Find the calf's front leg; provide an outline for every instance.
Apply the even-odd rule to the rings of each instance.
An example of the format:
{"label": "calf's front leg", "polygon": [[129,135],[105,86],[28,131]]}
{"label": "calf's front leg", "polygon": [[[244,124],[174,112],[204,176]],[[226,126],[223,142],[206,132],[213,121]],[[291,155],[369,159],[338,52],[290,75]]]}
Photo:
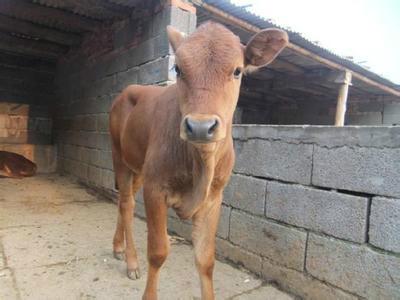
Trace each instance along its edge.
{"label": "calf's front leg", "polygon": [[193,230],[192,234],[195,256],[195,262],[199,274],[201,287],[201,294],[202,300],[215,300],[213,284],[213,272],[215,261],[215,237],[218,225],[222,198],[222,191],[212,192],[208,199],[196,213],[193,218]]}
{"label": "calf's front leg", "polygon": [[143,300],[157,300],[157,292],[160,270],[168,255],[170,246],[167,231],[167,212],[168,208],[166,202],[162,193],[158,192],[154,187],[144,185],[144,197],[146,213],[146,217],[148,232],[148,244],[147,248],[148,268],[147,281],[145,291],[143,296]]}

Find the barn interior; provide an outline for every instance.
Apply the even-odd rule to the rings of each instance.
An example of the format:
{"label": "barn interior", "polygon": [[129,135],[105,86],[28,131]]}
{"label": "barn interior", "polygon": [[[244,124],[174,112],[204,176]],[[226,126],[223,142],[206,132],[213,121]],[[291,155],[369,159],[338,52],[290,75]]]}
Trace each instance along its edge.
{"label": "barn interior", "polygon": [[[148,2],[121,0],[108,1],[102,0],[97,1],[19,0],[6,0],[0,2],[0,150],[18,153],[36,162],[39,167],[38,171],[47,173],[55,171],[57,163],[56,138],[56,129],[57,101],[64,96],[59,93],[65,92],[59,87],[64,84],[62,77],[57,83],[57,74],[60,70],[60,66],[66,65],[83,51],[88,55],[110,51],[109,45],[102,48],[107,42],[107,31],[115,22],[134,17],[134,12],[139,15],[155,5],[153,0]],[[92,36],[96,36],[96,41],[91,46],[87,46]],[[91,55],[92,60],[97,55]],[[93,50],[96,46],[100,49]]]}

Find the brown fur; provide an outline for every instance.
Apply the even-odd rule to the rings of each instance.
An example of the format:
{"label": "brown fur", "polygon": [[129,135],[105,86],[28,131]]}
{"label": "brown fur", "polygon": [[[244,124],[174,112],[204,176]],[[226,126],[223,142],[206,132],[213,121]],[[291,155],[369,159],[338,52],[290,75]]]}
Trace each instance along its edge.
{"label": "brown fur", "polygon": [[[236,68],[244,69],[248,64],[250,50],[270,61],[285,47],[266,47],[256,36],[250,44],[261,44],[265,49],[259,50],[246,48],[241,45],[238,37],[221,25],[208,23],[198,28],[193,34],[185,39],[174,29],[168,28],[170,42],[176,53],[176,62],[182,73],[176,84],[166,87],[132,85],[126,88],[114,101],[110,115],[110,123],[114,168],[120,192],[118,224],[114,238],[114,252],[118,254],[125,250],[129,278],[139,277],[137,258],[132,236],[132,218],[134,206],[133,194],[143,185],[148,228],[148,258],[149,266],[146,289],[142,299],[157,299],[157,291],[159,271],[169,251],[169,244],[166,225],[168,207],[173,207],[180,218],[191,218],[193,222],[193,239],[196,266],[199,272],[203,299],[214,299],[212,272],[214,263],[215,235],[217,228],[223,190],[229,179],[234,163],[233,142],[231,136],[232,120],[239,93],[241,77],[232,75]],[[184,132],[182,122],[187,115],[200,121],[211,116],[218,119],[219,124],[212,141],[201,143],[190,142]],[[287,33],[277,30],[262,31],[261,37],[277,35],[266,42],[274,46],[279,43],[287,44]]]}
{"label": "brown fur", "polygon": [[31,161],[27,159],[23,156],[18,154],[6,151],[0,151],[0,175],[5,177],[18,178],[27,177],[35,175],[37,168],[36,164]]}

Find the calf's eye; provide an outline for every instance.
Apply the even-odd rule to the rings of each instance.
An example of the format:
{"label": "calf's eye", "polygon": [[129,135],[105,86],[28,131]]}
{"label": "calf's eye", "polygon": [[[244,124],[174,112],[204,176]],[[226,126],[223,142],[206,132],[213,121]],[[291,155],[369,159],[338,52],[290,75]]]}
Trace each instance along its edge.
{"label": "calf's eye", "polygon": [[239,78],[242,72],[242,69],[239,67],[235,69],[233,74],[236,79]]}
{"label": "calf's eye", "polygon": [[176,73],[177,78],[178,77],[181,76],[181,72],[180,68],[176,65],[174,65],[174,69]]}

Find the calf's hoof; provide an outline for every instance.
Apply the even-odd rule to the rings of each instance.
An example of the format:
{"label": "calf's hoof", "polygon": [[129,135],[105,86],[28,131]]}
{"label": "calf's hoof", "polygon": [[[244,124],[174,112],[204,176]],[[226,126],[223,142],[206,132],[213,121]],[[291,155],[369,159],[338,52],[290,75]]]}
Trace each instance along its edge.
{"label": "calf's hoof", "polygon": [[125,256],[124,251],[114,251],[113,254],[114,258],[118,260],[125,260]]}
{"label": "calf's hoof", "polygon": [[139,268],[135,268],[137,269],[127,269],[127,274],[128,278],[132,279],[133,280],[139,279],[140,277],[140,272]]}

